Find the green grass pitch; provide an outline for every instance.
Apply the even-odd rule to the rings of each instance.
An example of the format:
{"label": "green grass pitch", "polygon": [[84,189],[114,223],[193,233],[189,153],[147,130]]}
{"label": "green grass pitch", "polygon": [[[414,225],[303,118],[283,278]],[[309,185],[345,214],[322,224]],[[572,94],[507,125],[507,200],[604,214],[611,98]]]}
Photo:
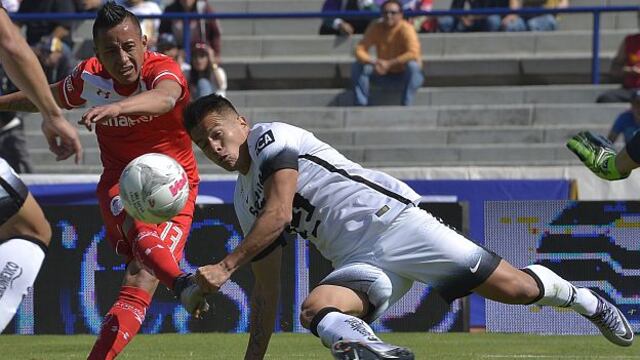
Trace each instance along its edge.
{"label": "green grass pitch", "polygon": [[[416,355],[416,359],[455,360],[478,359],[640,359],[640,345],[635,345],[628,348],[621,348],[610,344],[600,337],[594,336],[545,336],[514,334],[459,333],[455,334],[395,333],[381,335],[387,341],[412,348]],[[245,345],[248,338],[246,334],[231,334],[210,333],[181,335],[176,334],[148,335],[137,336],[117,359],[242,359]],[[1,335],[0,340],[0,359],[20,359],[29,360],[52,359],[84,359],[96,337],[90,336],[35,336]],[[266,359],[331,359],[328,350],[322,347],[318,339],[308,334],[277,334],[273,337]]]}

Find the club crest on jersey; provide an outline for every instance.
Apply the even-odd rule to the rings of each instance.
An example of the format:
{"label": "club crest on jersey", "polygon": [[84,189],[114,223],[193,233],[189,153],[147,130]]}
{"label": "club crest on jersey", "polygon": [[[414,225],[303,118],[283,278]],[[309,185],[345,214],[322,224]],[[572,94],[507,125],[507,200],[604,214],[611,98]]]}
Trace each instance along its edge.
{"label": "club crest on jersey", "polygon": [[105,91],[101,89],[98,89],[96,93],[99,96],[103,97],[105,99],[109,99],[111,95],[111,92],[109,91]]}
{"label": "club crest on jersey", "polygon": [[110,205],[110,209],[113,215],[117,216],[123,211],[124,207],[119,195],[117,195],[111,199]]}
{"label": "club crest on jersey", "polygon": [[275,138],[271,130],[270,130],[260,136],[257,141],[255,147],[256,155],[260,154],[261,151],[269,145],[275,142]]}

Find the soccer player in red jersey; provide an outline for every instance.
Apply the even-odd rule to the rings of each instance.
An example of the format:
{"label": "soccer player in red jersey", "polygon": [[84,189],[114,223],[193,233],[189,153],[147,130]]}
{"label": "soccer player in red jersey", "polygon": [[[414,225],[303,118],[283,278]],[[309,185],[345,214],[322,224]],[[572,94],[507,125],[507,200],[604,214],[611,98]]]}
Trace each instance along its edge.
{"label": "soccer player in red jersey", "polygon": [[[105,317],[100,334],[88,359],[113,359],[139,331],[158,281],[173,290],[187,310],[197,316],[208,306],[192,277],[182,272],[178,266],[191,225],[199,179],[196,162],[192,150],[191,141],[182,124],[182,112],[189,99],[188,86],[178,65],[170,57],[146,50],[147,38],[142,35],[139,21],[133,14],[109,1],[99,10],[92,30],[96,56],[81,62],[67,78],[51,86],[55,98],[60,106],[69,109],[81,106],[92,106],[84,114],[79,123],[96,132],[104,169],[97,187],[97,194],[108,238],[118,254],[127,258],[127,265],[123,283],[117,300]],[[118,180],[123,169],[131,160],[145,153],[161,153],[172,157],[180,163],[188,174],[190,194],[186,207],[171,220],[159,225],[146,224],[129,217],[124,210],[119,195]],[[10,107],[15,110],[37,110],[22,92],[0,97],[0,109]]]}

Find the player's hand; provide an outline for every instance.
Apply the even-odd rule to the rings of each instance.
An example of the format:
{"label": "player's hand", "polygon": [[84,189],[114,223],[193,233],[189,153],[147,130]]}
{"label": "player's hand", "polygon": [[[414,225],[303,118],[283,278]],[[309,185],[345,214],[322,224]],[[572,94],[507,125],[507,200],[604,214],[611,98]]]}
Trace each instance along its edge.
{"label": "player's hand", "polygon": [[595,134],[591,132],[582,132],[569,139],[566,145],[591,171],[601,178],[608,180],[618,180],[626,178],[630,174],[620,174],[615,167],[615,162],[616,152],[613,148],[611,143],[607,139],[600,135]]}
{"label": "player's hand", "polygon": [[217,292],[228,279],[232,275],[222,266],[221,262],[216,264],[200,267],[195,274],[195,281],[204,293],[213,293]]}
{"label": "player's hand", "polygon": [[82,117],[78,124],[83,125],[90,131],[92,131],[93,125],[95,123],[110,119],[116,117],[120,114],[122,110],[120,105],[116,104],[106,104],[108,105],[95,106],[89,109]]}
{"label": "player's hand", "polygon": [[339,25],[339,30],[340,34],[347,35],[345,36],[350,36],[354,34],[354,30],[353,26],[349,23],[345,21],[341,21]]}
{"label": "player's hand", "polygon": [[59,161],[64,160],[75,154],[75,163],[77,164],[81,163],[83,155],[83,149],[76,129],[61,115],[54,115],[49,117],[45,116],[42,123],[41,128],[48,143],[50,151],[56,155],[56,160]]}

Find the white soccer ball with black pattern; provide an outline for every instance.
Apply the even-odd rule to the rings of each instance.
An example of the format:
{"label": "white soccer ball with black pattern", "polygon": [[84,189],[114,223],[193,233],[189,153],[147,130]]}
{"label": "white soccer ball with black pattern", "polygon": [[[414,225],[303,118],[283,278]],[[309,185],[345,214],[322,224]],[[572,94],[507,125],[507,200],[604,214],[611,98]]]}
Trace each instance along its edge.
{"label": "white soccer ball with black pattern", "polygon": [[166,155],[155,153],[149,153],[138,157],[131,161],[124,169],[119,180],[120,190],[120,196],[125,209],[130,216],[145,223],[158,224],[169,220],[179,213],[184,207],[189,196],[189,186],[186,172],[176,160]]}

